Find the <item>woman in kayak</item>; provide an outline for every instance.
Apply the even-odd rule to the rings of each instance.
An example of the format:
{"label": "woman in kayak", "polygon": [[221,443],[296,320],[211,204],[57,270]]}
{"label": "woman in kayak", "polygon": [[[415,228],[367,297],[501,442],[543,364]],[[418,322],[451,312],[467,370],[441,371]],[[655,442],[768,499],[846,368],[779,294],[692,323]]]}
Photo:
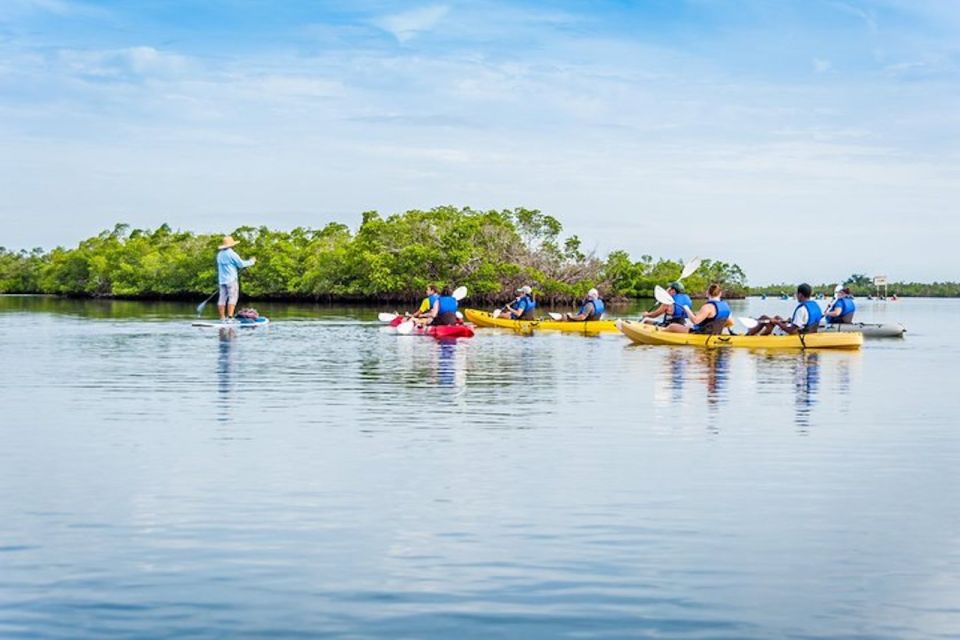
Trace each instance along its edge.
{"label": "woman in kayak", "polygon": [[802,282],[797,288],[796,297],[798,304],[789,320],[776,315],[772,318],[765,316],[758,318],[759,324],[748,331],[746,335],[769,335],[776,331],[776,335],[790,335],[814,333],[818,331],[820,321],[823,317],[823,312],[815,301],[811,300],[812,292],[811,285]]}
{"label": "woman in kayak", "polygon": [[592,288],[588,291],[586,299],[582,303],[577,314],[572,315],[568,313],[563,316],[563,321],[597,321],[601,320],[605,309],[605,305],[596,288]]}
{"label": "woman in kayak", "polygon": [[434,284],[429,284],[426,289],[426,297],[422,302],[418,311],[411,315],[415,318],[426,317],[429,313],[439,298],[439,292],[438,287]]}
{"label": "woman in kayak", "polygon": [[852,324],[856,308],[851,292],[849,288],[838,285],[835,291],[837,298],[824,314],[826,319],[827,324]]}
{"label": "woman in kayak", "polygon": [[661,325],[665,327],[674,324],[679,324],[684,325],[687,318],[686,308],[692,307],[693,303],[689,295],[685,294],[682,284],[678,282],[673,282],[667,287],[667,291],[674,299],[674,304],[662,304],[653,311],[642,313],[642,319],[664,316]]}
{"label": "woman in kayak", "polygon": [[536,303],[532,293],[532,289],[529,285],[517,289],[518,296],[513,302],[505,306],[504,311],[509,314],[509,319],[520,320],[533,320]]}
{"label": "woman in kayak", "polygon": [[457,300],[453,297],[452,292],[449,286],[444,286],[442,290],[427,314],[425,314],[421,320],[427,320],[421,324],[428,324],[436,326],[448,325],[456,325],[459,321],[457,316],[458,304]]}
{"label": "woman in kayak", "polygon": [[665,327],[665,331],[679,333],[720,334],[730,321],[731,311],[727,302],[722,299],[722,290],[719,284],[713,282],[706,291],[706,301],[699,311],[691,314],[690,306],[686,309],[693,327],[689,327],[684,323],[671,323]]}

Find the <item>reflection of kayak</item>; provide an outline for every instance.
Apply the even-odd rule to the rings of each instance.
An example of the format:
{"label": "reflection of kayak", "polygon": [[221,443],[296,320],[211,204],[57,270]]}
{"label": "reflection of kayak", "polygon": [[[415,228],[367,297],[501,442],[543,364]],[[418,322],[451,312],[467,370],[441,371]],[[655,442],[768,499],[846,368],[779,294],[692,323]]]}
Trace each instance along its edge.
{"label": "reflection of kayak", "polygon": [[525,333],[535,331],[559,331],[592,334],[601,333],[617,333],[616,322],[606,320],[583,322],[571,322],[548,320],[513,320],[505,318],[495,318],[488,312],[472,309],[464,309],[465,318],[480,327],[506,328]]}
{"label": "reflection of kayak", "polygon": [[865,338],[873,338],[902,337],[906,330],[904,326],[898,323],[865,323],[855,322],[846,324],[834,324],[821,328],[819,332],[835,333],[840,332],[846,333],[853,332],[862,332]]}
{"label": "reflection of kayak", "polygon": [[243,319],[239,318],[231,322],[222,322],[218,321],[212,322],[195,322],[191,325],[195,327],[218,328],[253,328],[263,326],[270,322],[268,318],[261,316],[255,320]]}
{"label": "reflection of kayak", "polygon": [[731,347],[766,349],[859,349],[863,341],[863,335],[859,333],[842,333],[836,332],[781,336],[711,335],[667,332],[653,325],[625,320],[620,320],[619,325],[620,330],[635,343],[649,345],[682,345],[708,348]]}

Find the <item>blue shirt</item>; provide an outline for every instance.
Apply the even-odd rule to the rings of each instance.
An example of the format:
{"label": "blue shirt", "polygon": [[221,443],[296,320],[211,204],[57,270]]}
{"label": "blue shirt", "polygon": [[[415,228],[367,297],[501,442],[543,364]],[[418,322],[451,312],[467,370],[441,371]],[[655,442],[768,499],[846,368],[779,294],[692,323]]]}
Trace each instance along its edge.
{"label": "blue shirt", "polygon": [[218,271],[219,284],[224,285],[232,282],[238,280],[238,270],[252,265],[254,261],[241,259],[237,253],[231,248],[219,250],[216,260]]}

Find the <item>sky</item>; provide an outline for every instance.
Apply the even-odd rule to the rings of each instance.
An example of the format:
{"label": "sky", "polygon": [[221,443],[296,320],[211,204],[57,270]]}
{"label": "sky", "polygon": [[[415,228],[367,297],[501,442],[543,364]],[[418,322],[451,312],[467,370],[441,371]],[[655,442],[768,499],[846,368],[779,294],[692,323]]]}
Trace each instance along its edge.
{"label": "sky", "polygon": [[355,227],[366,209],[389,213],[449,204],[484,209],[534,207],[556,217],[599,256],[615,249],[679,259],[698,255],[740,264],[752,282],[833,282],[853,273],[884,274],[895,280],[959,280],[954,246],[960,235],[960,3],[946,0],[675,0],[568,2],[353,2],[230,0],[3,0],[0,4],[0,247],[70,246],[119,222],[220,233],[247,223],[281,229],[340,221]]}

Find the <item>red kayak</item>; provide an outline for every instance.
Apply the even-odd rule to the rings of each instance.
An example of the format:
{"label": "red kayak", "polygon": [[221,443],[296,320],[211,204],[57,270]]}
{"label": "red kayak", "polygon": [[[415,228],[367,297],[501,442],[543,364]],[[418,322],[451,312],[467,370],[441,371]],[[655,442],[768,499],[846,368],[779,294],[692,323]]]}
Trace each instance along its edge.
{"label": "red kayak", "polygon": [[[437,338],[469,338],[475,335],[472,328],[462,323],[455,325],[429,325],[425,327],[415,326],[410,335],[422,335],[431,336]],[[392,327],[397,327],[407,319],[402,316],[397,316],[388,324]]]}
{"label": "red kayak", "polygon": [[472,338],[475,334],[471,327],[462,324],[456,325],[441,325],[437,326],[429,325],[423,328],[415,327],[412,335],[428,335],[439,339],[450,338]]}

